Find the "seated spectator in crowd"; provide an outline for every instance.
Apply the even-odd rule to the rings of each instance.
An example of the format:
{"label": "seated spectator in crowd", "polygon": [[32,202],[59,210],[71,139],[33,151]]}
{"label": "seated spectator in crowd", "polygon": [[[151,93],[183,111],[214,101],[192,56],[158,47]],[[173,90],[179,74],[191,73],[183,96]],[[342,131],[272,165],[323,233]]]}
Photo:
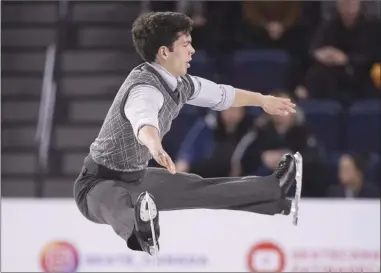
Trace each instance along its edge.
{"label": "seated spectator in crowd", "polygon": [[[314,197],[322,196],[326,187],[321,183],[320,178],[321,173],[320,166],[320,151],[318,141],[305,122],[301,109],[297,109],[296,115],[280,116],[272,116],[264,114],[256,119],[254,130],[246,134],[238,145],[232,159],[232,163],[234,172],[234,176],[257,175],[266,175],[271,174],[276,167],[284,153],[293,153],[300,152],[303,157],[304,167],[303,174],[305,182],[303,186],[303,195]],[[276,96],[288,97],[286,93],[281,91],[271,93]]]}
{"label": "seated spectator in crowd", "polygon": [[217,113],[211,112],[197,122],[193,126],[184,140],[181,146],[175,162],[177,171],[191,172],[206,177],[226,177],[230,176],[230,164],[232,154],[241,138],[247,131],[252,122],[246,117],[244,108],[231,108]]}
{"label": "seated spectator in crowd", "polygon": [[176,10],[179,12],[185,13],[191,15],[191,17],[193,21],[193,27],[197,27],[205,25],[205,24],[207,20],[205,17],[205,5],[204,1],[195,1],[181,0],[177,0],[177,5]]}
{"label": "seated spectator in crowd", "polygon": [[373,84],[375,89],[381,90],[381,62],[378,63],[376,63],[372,66],[371,73],[372,82]]}
{"label": "seated spectator in crowd", "polygon": [[304,84],[295,90],[296,95],[301,99],[309,97],[320,98],[330,98],[350,103],[353,99],[366,98],[369,96],[364,88],[369,81],[369,72],[374,56],[376,42],[375,39],[375,23],[364,16],[360,0],[337,0],[337,13],[320,26],[312,43],[310,52],[315,62],[307,72],[305,77]]}
{"label": "seated spectator in crowd", "polygon": [[[362,8],[362,13],[368,18],[373,18],[375,19],[380,17],[381,3],[379,0],[366,0],[361,2]],[[334,1],[321,1],[321,15],[323,20],[328,20],[332,18],[337,12],[337,5],[336,0]]]}
{"label": "seated spectator in crowd", "polygon": [[290,53],[292,62],[289,69],[289,75],[287,78],[287,89],[294,90],[296,85],[300,83],[306,69],[308,60],[308,36],[306,30],[310,28],[312,23],[306,21],[303,13],[308,11],[303,3],[298,1],[243,1],[242,4],[243,21],[241,33],[242,33],[241,44],[245,47],[261,49],[270,49],[283,50]]}
{"label": "seated spectator in crowd", "polygon": [[292,52],[297,50],[303,38],[302,34],[295,32],[298,28],[301,17],[301,4],[296,1],[243,1],[242,5],[244,22],[247,27],[247,36],[250,40],[251,44],[256,47],[282,49],[287,50]]}
{"label": "seated spectator in crowd", "polygon": [[[379,34],[376,39],[377,39],[376,46],[377,49],[375,53],[375,61],[372,66],[370,73],[370,75],[372,80],[373,94],[375,98],[381,99],[381,35]],[[381,18],[377,18],[379,19],[376,22],[376,27],[380,32],[381,28]],[[379,2],[380,11],[381,9],[381,2]]]}
{"label": "seated spectator in crowd", "polygon": [[204,13],[205,5],[204,1],[190,1],[186,0],[168,1],[159,1],[141,0],[141,10],[143,13],[153,11],[175,11],[179,12],[184,13],[191,17],[193,21],[193,27],[203,26],[206,22],[205,14]]}
{"label": "seated spectator in crowd", "polygon": [[371,181],[366,181],[365,176],[366,159],[364,157],[357,155],[353,155],[345,154],[340,157],[338,176],[340,184],[330,186],[327,191],[326,197],[358,198],[380,198],[380,191],[376,184]]}

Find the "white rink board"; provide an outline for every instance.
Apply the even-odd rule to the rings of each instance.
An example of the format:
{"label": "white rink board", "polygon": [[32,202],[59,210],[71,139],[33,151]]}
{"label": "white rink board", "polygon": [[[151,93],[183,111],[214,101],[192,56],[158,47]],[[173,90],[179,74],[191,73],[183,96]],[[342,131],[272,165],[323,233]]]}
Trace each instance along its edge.
{"label": "white rink board", "polygon": [[248,272],[253,271],[358,272],[380,272],[380,201],[312,200],[301,200],[299,223],[298,227],[292,226],[292,216],[266,216],[234,211],[188,210],[161,213],[160,220],[161,229],[159,261],[159,269],[153,268],[153,260],[147,254],[129,251],[123,241],[118,237],[109,226],[91,223],[81,215],[72,199],[10,199],[2,198],[1,254],[2,272],[41,272],[56,269],[62,272],[140,272],[146,271],[179,272]]}

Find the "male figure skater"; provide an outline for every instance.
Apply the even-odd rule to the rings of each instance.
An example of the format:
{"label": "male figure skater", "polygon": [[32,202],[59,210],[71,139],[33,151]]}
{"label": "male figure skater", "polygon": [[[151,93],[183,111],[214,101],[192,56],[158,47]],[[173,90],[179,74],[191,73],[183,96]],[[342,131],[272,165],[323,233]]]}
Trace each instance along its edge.
{"label": "male figure skater", "polygon": [[[205,179],[195,174],[177,173],[173,162],[162,146],[162,138],[170,129],[172,120],[176,117],[185,103],[220,111],[230,107],[257,106],[261,107],[268,113],[275,115],[285,115],[295,113],[294,104],[288,99],[274,97],[239,89],[226,85],[220,85],[205,79],[188,75],[187,72],[194,50],[191,44],[192,21],[185,14],[170,12],[159,12],[141,15],[133,24],[132,33],[135,48],[145,62],[133,69],[120,88],[107,114],[98,136],[92,144],[79,176],[74,184],[74,195],[78,208],[87,219],[96,223],[110,225],[132,250],[145,251],[152,255],[158,251],[158,239],[160,235],[159,220],[159,211],[166,211],[184,209],[218,209],[239,210],[269,215],[280,214],[290,214],[291,200],[286,199],[287,192],[295,180],[295,157],[287,153],[281,161],[277,170],[272,175],[265,177],[237,177]],[[148,168],[148,162],[152,157],[164,168]]]}

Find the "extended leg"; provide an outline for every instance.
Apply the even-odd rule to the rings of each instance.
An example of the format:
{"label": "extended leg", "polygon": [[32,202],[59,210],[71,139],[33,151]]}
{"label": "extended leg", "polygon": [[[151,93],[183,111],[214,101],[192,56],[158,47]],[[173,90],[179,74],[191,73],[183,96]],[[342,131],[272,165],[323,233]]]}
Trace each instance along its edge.
{"label": "extended leg", "polygon": [[[166,211],[184,209],[236,209],[241,207],[248,211],[264,214],[269,210],[269,215],[283,212],[284,208],[279,207],[277,212],[274,213],[274,203],[284,199],[291,184],[293,184],[295,179],[295,161],[290,154],[281,161],[278,169],[272,175],[264,177],[247,177],[209,178],[203,178],[197,175],[184,173],[170,174],[167,170],[159,168],[149,168],[147,175],[143,180],[141,186],[143,190],[147,190],[155,196],[160,211]],[[264,209],[265,204],[271,204],[271,209]]]}

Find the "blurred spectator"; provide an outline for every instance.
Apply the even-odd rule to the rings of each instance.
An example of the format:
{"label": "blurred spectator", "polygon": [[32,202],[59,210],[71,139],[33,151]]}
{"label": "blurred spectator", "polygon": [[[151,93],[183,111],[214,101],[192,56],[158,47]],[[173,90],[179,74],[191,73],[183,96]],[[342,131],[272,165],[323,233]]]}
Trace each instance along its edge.
{"label": "blurred spectator", "polygon": [[284,49],[291,52],[296,52],[303,38],[302,33],[297,31],[301,17],[301,6],[299,2],[293,1],[243,1],[242,5],[244,21],[248,27],[247,32],[249,40],[253,46],[257,47],[270,48]]}
{"label": "blurred spectator", "polygon": [[[362,11],[365,16],[370,19],[371,18],[379,18],[381,14],[381,2],[378,0],[365,0],[367,1],[362,1]],[[336,1],[321,1],[321,9],[322,19],[324,20],[328,20],[332,18],[335,14],[337,12],[336,5]]]}
{"label": "blurred spectator", "polygon": [[235,149],[237,144],[241,138],[247,131],[250,125],[249,119],[245,117],[245,108],[230,108],[221,112],[208,114],[197,122],[189,132],[182,144],[179,151],[176,162],[177,171],[184,171],[191,172],[206,177],[228,177],[231,173],[230,167],[231,157]]}
{"label": "blurred spectator", "polygon": [[156,1],[146,0],[142,0],[141,3],[141,12],[144,13],[152,11],[156,12],[157,11],[175,11],[175,1]]}
{"label": "blurred spectator", "polygon": [[191,16],[192,19],[194,24],[194,27],[199,27],[205,25],[206,21],[205,15],[204,13],[205,5],[204,1],[195,1],[181,0],[177,0],[176,9],[179,12],[185,13]]}
{"label": "blurred spectator", "polygon": [[248,33],[252,39],[252,43],[256,46],[261,46],[266,48],[273,47],[285,49],[297,47],[298,41],[292,38],[294,28],[296,27],[300,19],[301,8],[299,2],[291,1],[243,1],[242,6],[244,20],[248,27]]}
{"label": "blurred spectator", "polygon": [[205,4],[204,1],[190,1],[186,0],[168,1],[159,1],[141,0],[141,8],[142,12],[157,11],[175,11],[179,12],[184,13],[191,17],[194,23],[194,27],[202,26],[206,23],[206,19],[204,15]]}
{"label": "blurred spectator", "polygon": [[[304,196],[321,196],[324,192],[325,186],[321,183],[320,156],[320,151],[317,139],[310,130],[306,123],[301,109],[297,109],[296,115],[280,116],[272,116],[265,114],[256,119],[254,130],[245,135],[242,140],[238,145],[233,157],[232,162],[234,172],[234,176],[245,175],[267,175],[271,173],[277,165],[281,158],[286,153],[295,153],[299,151],[303,155],[304,167],[303,173],[304,179],[307,183],[303,186]],[[287,93],[278,91],[271,94],[277,96],[288,97]]]}
{"label": "blurred spectator", "polygon": [[380,198],[380,193],[379,188],[371,181],[365,181],[365,176],[366,160],[364,157],[357,155],[353,155],[345,154],[341,156],[339,164],[339,169],[338,173],[340,184],[330,186],[327,191],[327,197],[333,197],[358,198]]}
{"label": "blurred spectator", "polygon": [[[375,98],[376,97],[380,99],[381,97],[381,73],[380,69],[381,65],[381,34],[376,35],[376,40],[377,38],[376,44],[375,61],[371,69],[370,74],[372,81]],[[380,14],[378,20],[376,20],[376,28],[380,33],[381,29],[381,2],[379,2],[379,10]]]}
{"label": "blurred spectator", "polygon": [[262,49],[272,49],[283,50],[289,53],[292,57],[292,62],[288,71],[286,87],[290,90],[294,90],[296,86],[304,75],[303,72],[306,69],[308,60],[308,38],[306,30],[313,29],[314,20],[316,20],[316,16],[310,16],[314,19],[306,20],[303,12],[314,15],[311,11],[311,6],[306,5],[299,1],[242,1],[243,22],[241,43],[244,47],[248,47]]}
{"label": "blurred spectator", "polygon": [[321,7],[324,2],[325,1],[300,1],[301,9],[302,7],[301,18],[301,23],[306,26],[306,30],[305,34],[307,37],[307,43],[313,36],[313,34],[319,25],[321,23],[322,19]]}
{"label": "blurred spectator", "polygon": [[376,89],[381,89],[381,63],[379,62],[380,63],[375,63],[372,67],[371,71],[371,75],[372,81]]}
{"label": "blurred spectator", "polygon": [[357,0],[338,0],[336,4],[337,6],[337,12],[326,22],[322,23],[317,32],[311,47],[311,54],[316,63],[308,71],[305,79],[304,86],[297,88],[296,94],[299,98],[304,99],[308,97],[336,99],[345,102],[360,98],[365,98],[369,96],[364,89],[369,79],[369,72],[374,56],[374,51],[376,42],[374,32],[374,22],[364,17],[361,1]]}

